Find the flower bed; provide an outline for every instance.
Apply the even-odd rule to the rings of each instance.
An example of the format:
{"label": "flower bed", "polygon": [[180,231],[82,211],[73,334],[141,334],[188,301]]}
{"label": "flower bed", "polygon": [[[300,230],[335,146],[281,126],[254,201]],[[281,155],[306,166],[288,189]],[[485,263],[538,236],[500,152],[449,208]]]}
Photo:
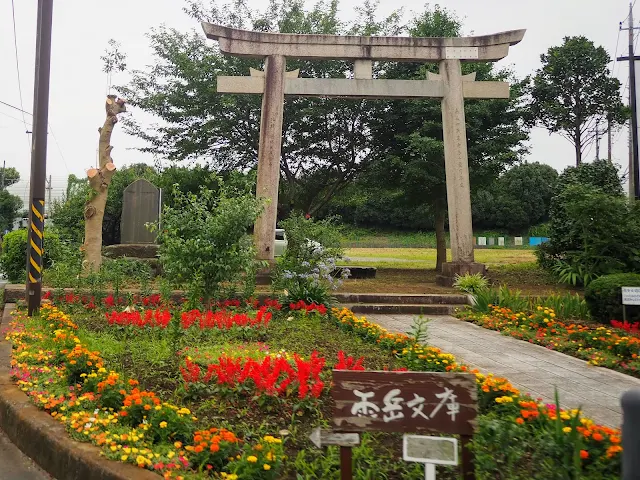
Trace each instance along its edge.
{"label": "flower bed", "polygon": [[[169,478],[329,478],[339,469],[339,456],[334,448],[326,452],[309,450],[307,436],[311,428],[330,416],[330,370],[326,358],[337,358],[333,368],[362,370],[366,367],[431,371],[467,372],[476,374],[480,412],[479,427],[474,440],[477,478],[494,478],[497,470],[523,478],[548,478],[549,471],[579,471],[583,478],[616,479],[620,471],[620,433],[582,418],[577,410],[563,411],[522,394],[505,379],[483,374],[458,363],[453,356],[436,348],[419,345],[408,335],[393,334],[345,309],[320,314],[321,309],[304,307],[290,313],[275,315],[269,326],[269,343],[224,344],[234,338],[245,338],[232,329],[203,330],[212,343],[198,343],[198,349],[177,344],[176,355],[167,358],[169,373],[155,374],[129,360],[131,343],[125,343],[121,365],[114,361],[106,347],[95,348],[96,335],[108,339],[110,350],[118,339],[116,326],[96,325],[95,318],[82,307],[74,320],[55,307],[44,305],[39,318],[28,319],[19,313],[7,336],[15,345],[12,361],[12,375],[21,389],[40,407],[64,424],[74,439],[92,442],[101,447],[106,457],[153,470]],[[389,446],[399,449],[400,436],[363,435],[363,444],[355,449],[356,478],[424,478],[421,466],[402,462]],[[135,341],[134,348],[145,349],[144,342],[155,345],[173,337],[172,328],[135,328],[128,333],[126,342]],[[169,387],[182,406],[163,401],[156,387],[165,392]],[[333,345],[341,345],[358,355],[350,356],[341,349],[332,351]],[[183,335],[200,333],[199,329],[177,330]],[[173,374],[179,385],[165,383]],[[124,374],[133,371],[139,373],[137,380]],[[222,309],[237,308],[232,305],[221,305]],[[278,397],[276,404],[266,400]],[[198,391],[203,384],[209,391]],[[284,435],[284,443],[275,433]]]}
{"label": "flower bed", "polygon": [[207,430],[196,430],[196,418],[189,409],[161,401],[153,392],[138,389],[138,381],[131,379],[126,381],[116,372],[105,369],[99,352],[91,352],[75,334],[78,328],[65,313],[54,307],[43,305],[39,323],[30,322],[24,329],[25,318],[21,314],[6,336],[14,345],[11,374],[20,388],[39,406],[65,425],[73,438],[82,441],[89,441],[101,447],[106,457],[156,471],[166,478],[182,478],[184,473],[216,471],[224,478],[253,478],[276,479],[283,460],[282,440],[269,435],[250,443],[242,441],[229,431],[213,427]]}
{"label": "flower bed", "polygon": [[484,314],[467,311],[460,313],[459,318],[513,337],[543,346],[587,361],[591,364],[616,370],[640,378],[640,338],[637,333],[637,326],[612,321],[613,328],[602,326],[585,325],[573,322],[565,322],[557,319],[553,309],[538,307],[529,314],[521,312],[516,313],[503,307],[493,306],[491,314]]}

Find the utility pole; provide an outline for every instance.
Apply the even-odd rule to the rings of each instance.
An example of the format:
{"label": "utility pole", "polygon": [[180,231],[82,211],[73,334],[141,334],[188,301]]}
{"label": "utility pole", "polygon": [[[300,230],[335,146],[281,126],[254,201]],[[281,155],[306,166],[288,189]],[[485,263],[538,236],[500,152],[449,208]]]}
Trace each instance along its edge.
{"label": "utility pole", "polygon": [[52,177],[53,176],[49,175],[46,188],[47,192],[47,198],[46,211],[48,215],[50,212],[51,207],[52,203]]}
{"label": "utility pole", "polygon": [[607,127],[608,145],[608,155],[607,157],[609,162],[613,161],[612,160],[612,124],[610,119],[609,118]]}
{"label": "utility pole", "polygon": [[635,64],[636,58],[634,54],[634,31],[635,29],[633,19],[633,4],[630,2],[630,7],[628,28],[621,28],[621,30],[628,30],[629,34],[629,52],[628,57],[622,57],[617,60],[628,60],[630,72],[630,104],[632,112],[631,126],[632,158],[630,164],[630,181],[630,190],[636,200],[640,200],[640,180],[639,176],[640,172],[639,164],[638,139],[638,120],[637,116],[638,112],[637,106]]}
{"label": "utility pole", "polygon": [[600,132],[599,127],[600,119],[598,119],[597,118],[595,127],[596,129],[596,160],[600,160]]}
{"label": "utility pole", "polygon": [[38,0],[36,49],[34,97],[30,189],[29,227],[29,241],[27,247],[27,276],[26,299],[29,317],[40,308],[42,287],[44,217],[46,170],[47,136],[49,100],[49,89],[51,54],[51,44],[53,0]]}

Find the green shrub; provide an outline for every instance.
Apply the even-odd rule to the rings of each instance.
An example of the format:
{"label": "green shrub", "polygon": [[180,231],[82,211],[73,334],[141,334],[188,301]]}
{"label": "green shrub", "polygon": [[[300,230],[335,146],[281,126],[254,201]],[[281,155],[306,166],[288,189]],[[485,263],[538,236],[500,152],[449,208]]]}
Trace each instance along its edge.
{"label": "green shrub", "polygon": [[[585,291],[585,298],[593,319],[606,323],[613,319],[619,320],[623,320],[623,315],[621,287],[627,286],[632,287],[640,287],[640,274],[626,273],[628,274],[616,274],[603,276],[591,282],[587,287]],[[627,320],[632,321],[640,321],[640,308],[633,306],[627,306]]]}
{"label": "green shrub", "polygon": [[[26,229],[11,231],[4,236],[2,244],[2,252],[0,255],[0,268],[7,277],[10,282],[22,282],[26,281],[26,265],[27,245],[28,237]],[[44,246],[43,263],[45,269],[50,268],[55,262],[64,260],[67,256],[71,255],[71,249],[62,242],[55,230],[46,229],[44,233]]]}
{"label": "green shrub", "polygon": [[177,286],[187,286],[191,297],[199,300],[201,296],[207,302],[221,297],[224,288],[230,288],[255,275],[255,251],[251,237],[247,232],[254,223],[262,210],[262,202],[256,199],[250,190],[238,191],[224,186],[220,179],[220,192],[214,192],[203,187],[198,195],[191,193],[182,194],[176,187],[173,193],[175,204],[164,208],[162,228],[159,235],[160,251],[160,259],[163,266],[164,276]]}
{"label": "green shrub", "polygon": [[457,274],[453,286],[457,288],[462,292],[470,294],[474,294],[480,290],[488,288],[488,281],[482,274],[478,273],[472,275],[468,273],[462,276],[458,275]]}

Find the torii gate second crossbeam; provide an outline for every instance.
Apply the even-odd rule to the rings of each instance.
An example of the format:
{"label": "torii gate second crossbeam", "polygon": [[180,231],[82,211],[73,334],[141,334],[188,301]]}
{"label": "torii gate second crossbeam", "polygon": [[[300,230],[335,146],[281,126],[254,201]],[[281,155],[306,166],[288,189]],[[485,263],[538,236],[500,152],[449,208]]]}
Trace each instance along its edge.
{"label": "torii gate second crossbeam", "polygon": [[[484,266],[474,262],[473,240],[464,99],[509,98],[510,90],[507,82],[475,82],[475,74],[462,76],[461,61],[496,61],[507,56],[510,46],[521,42],[525,31],[519,30],[478,37],[442,38],[343,36],[261,33],[202,23],[207,37],[218,41],[222,52],[233,55],[266,59],[264,73],[252,69],[249,77],[218,77],[218,93],[263,94],[258,161],[257,196],[270,200],[255,226],[255,239],[259,259],[273,261],[277,207],[284,101],[284,95],[300,96],[396,99],[442,98],[444,146],[452,262],[445,264],[438,282],[449,285],[457,274],[484,272]],[[314,60],[354,60],[354,79],[333,79],[298,78],[298,71],[286,72],[286,57]],[[410,80],[372,79],[372,61],[415,62],[438,62],[440,74],[429,74],[427,80]]]}

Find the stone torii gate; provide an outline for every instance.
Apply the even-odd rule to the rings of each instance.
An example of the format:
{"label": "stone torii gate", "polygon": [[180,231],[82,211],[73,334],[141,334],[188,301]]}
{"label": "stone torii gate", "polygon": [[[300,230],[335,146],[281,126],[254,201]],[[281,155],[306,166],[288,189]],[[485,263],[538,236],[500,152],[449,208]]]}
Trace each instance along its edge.
{"label": "stone torii gate", "polygon": [[[405,99],[442,98],[443,131],[452,262],[445,264],[438,283],[450,284],[456,274],[484,272],[484,266],[474,262],[474,255],[464,98],[480,99],[509,98],[510,90],[507,82],[475,82],[475,74],[462,76],[461,61],[496,61],[508,56],[509,47],[523,40],[525,29],[483,36],[454,38],[377,37],[263,33],[202,23],[206,37],[218,41],[221,52],[236,56],[266,59],[264,72],[251,69],[249,77],[218,77],[217,91],[222,93],[263,95],[258,160],[257,196],[270,200],[255,227],[255,240],[259,259],[273,261],[282,139],[284,95],[379,99]],[[298,78],[298,71],[286,72],[286,57],[311,60],[342,60],[354,62],[354,79],[329,79]],[[373,61],[408,62],[439,62],[439,74],[429,74],[427,80],[393,80],[372,78]]]}

